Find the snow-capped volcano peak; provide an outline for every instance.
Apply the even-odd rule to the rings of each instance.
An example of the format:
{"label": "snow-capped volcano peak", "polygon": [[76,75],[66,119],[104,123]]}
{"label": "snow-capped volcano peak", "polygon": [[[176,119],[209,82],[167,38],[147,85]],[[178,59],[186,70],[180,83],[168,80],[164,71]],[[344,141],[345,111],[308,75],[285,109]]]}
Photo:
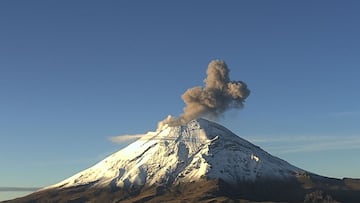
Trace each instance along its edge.
{"label": "snow-capped volcano peak", "polygon": [[202,178],[213,179],[221,179],[227,182],[232,183],[244,181],[252,181],[264,179],[286,179],[295,177],[295,175],[303,171],[278,158],[272,156],[258,147],[239,137],[219,124],[202,119],[196,119],[182,126],[164,126],[159,130],[155,132],[149,132],[136,141],[119,151],[106,158],[92,167],[81,172],[59,183],[47,188],[63,188],[77,186],[81,185],[104,186],[127,188],[135,186],[152,185],[165,185],[183,182],[189,182],[198,180]]}

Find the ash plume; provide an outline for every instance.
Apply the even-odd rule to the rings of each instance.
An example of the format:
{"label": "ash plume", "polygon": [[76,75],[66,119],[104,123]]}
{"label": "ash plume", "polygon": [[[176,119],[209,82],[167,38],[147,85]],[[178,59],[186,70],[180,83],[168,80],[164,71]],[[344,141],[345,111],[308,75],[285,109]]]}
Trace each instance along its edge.
{"label": "ash plume", "polygon": [[242,108],[245,100],[249,95],[250,91],[245,83],[241,81],[230,81],[229,76],[229,70],[225,62],[221,60],[214,60],[209,63],[207,71],[207,76],[204,82],[206,87],[199,86],[188,89],[181,97],[186,105],[184,108],[183,113],[177,118],[169,116],[158,124],[158,129],[161,129],[163,125],[167,124],[171,126],[182,125],[192,120],[202,116],[210,118],[216,118],[230,108]]}

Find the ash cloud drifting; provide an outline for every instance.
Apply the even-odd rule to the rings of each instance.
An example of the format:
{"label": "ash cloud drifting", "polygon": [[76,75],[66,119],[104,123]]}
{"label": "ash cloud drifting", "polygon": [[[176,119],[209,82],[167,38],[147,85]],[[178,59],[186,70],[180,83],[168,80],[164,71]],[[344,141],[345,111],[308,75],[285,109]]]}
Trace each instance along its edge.
{"label": "ash cloud drifting", "polygon": [[177,118],[169,116],[163,121],[159,122],[158,129],[160,129],[163,125],[167,124],[171,126],[182,125],[192,120],[202,116],[210,118],[216,118],[230,108],[242,108],[245,100],[249,95],[250,91],[245,83],[241,81],[230,81],[229,74],[229,70],[225,62],[221,60],[214,60],[209,63],[207,71],[207,76],[205,80],[205,87],[199,86],[188,89],[181,97],[186,105],[184,108],[183,113]]}

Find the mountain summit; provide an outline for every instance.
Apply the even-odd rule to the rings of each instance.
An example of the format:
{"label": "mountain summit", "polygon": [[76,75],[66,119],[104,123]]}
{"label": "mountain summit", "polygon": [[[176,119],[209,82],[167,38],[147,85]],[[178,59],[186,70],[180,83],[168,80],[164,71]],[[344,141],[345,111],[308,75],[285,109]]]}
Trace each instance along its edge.
{"label": "mountain summit", "polygon": [[121,150],[108,157],[94,166],[48,188],[60,188],[71,187],[88,184],[95,186],[100,186],[113,185],[114,187],[125,188],[144,186],[176,184],[180,182],[190,182],[198,180],[202,178],[213,179],[221,179],[229,183],[235,183],[243,181],[252,181],[264,179],[285,179],[292,178],[304,171],[297,168],[278,158],[272,156],[264,151],[260,148],[241,138],[218,124],[202,119],[198,119],[190,122],[185,125],[172,127],[166,126],[156,132],[150,132],[146,134],[140,139]]}
{"label": "mountain summit", "polygon": [[[45,188],[26,197],[15,200],[13,202],[55,202],[120,202],[156,202],[177,200],[188,201],[225,201],[245,199],[253,201],[279,201],[298,202],[310,197],[316,191],[324,192],[347,202],[355,202],[360,200],[359,190],[360,186],[359,182],[353,179],[341,180],[319,176],[298,168],[278,158],[271,155],[260,148],[241,138],[219,124],[203,119],[195,119],[182,126],[170,126],[166,125],[156,131],[145,134],[139,139],[121,150],[113,154],[91,167],[57,184]],[[350,196],[357,201],[348,201]]]}

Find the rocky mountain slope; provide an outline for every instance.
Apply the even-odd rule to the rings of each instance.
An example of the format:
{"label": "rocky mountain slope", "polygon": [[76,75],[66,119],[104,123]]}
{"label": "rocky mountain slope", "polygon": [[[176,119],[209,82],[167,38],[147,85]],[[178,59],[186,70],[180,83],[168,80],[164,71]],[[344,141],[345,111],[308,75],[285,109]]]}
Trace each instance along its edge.
{"label": "rocky mountain slope", "polygon": [[149,132],[136,141],[125,148],[111,155],[95,165],[57,184],[45,188],[26,197],[17,199],[10,202],[159,202],[163,201],[168,202],[174,201],[197,202],[260,201],[302,202],[320,197],[329,201],[348,202],[360,202],[360,181],[352,179],[343,180],[327,178],[310,173],[269,154],[260,148],[241,138],[219,124],[202,119],[196,119],[182,126],[164,126],[156,132]]}

